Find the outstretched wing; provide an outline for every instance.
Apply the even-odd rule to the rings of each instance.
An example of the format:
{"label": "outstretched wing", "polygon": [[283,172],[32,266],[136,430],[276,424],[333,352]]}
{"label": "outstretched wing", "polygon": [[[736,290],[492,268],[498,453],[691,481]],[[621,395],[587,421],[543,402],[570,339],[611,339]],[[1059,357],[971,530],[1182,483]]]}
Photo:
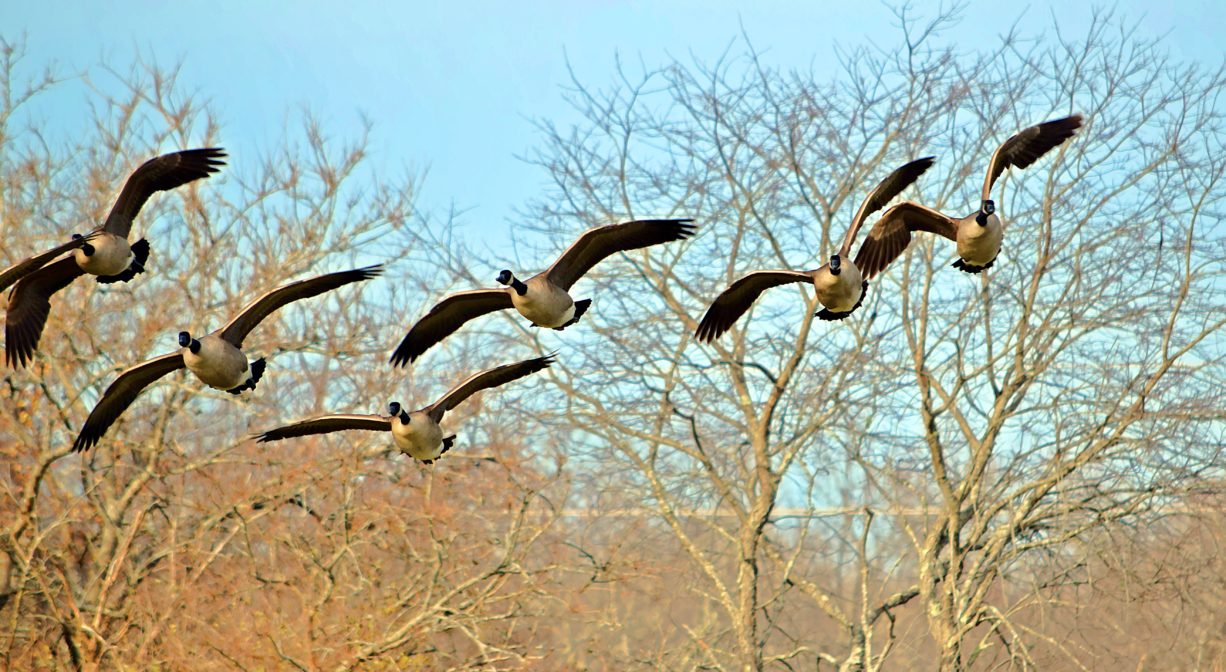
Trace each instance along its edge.
{"label": "outstretched wing", "polygon": [[41,268],[60,255],[82,246],[89,238],[78,236],[69,241],[35,256],[28,257],[0,273],[0,293],[4,290],[31,273]]}
{"label": "outstretched wing", "polygon": [[264,432],[257,437],[257,442],[267,442],[297,437],[348,430],[391,431],[391,417],[374,415],[332,414],[312,418]]}
{"label": "outstretched wing", "polygon": [[363,281],[376,277],[382,273],[382,265],[376,265],[359,269],[327,274],[288,284],[270,291],[250,303],[221,330],[221,337],[235,346],[241,348],[243,341],[250,331],[272,313],[289,303],[321,294],[351,283]]}
{"label": "outstretched wing", "polygon": [[866,280],[872,279],[903,253],[910,242],[914,231],[923,231],[937,234],[956,242],[957,226],[956,221],[935,210],[911,201],[905,201],[890,208],[870,230],[855,259],[855,264]]}
{"label": "outstretched wing", "polygon": [[425,409],[427,413],[436,423],[441,420],[446,411],[450,410],[478,391],[499,386],[547,368],[554,362],[553,355],[526,360],[485,370],[473,375],[452,389],[440,399]]}
{"label": "outstretched wing", "polygon": [[497,288],[464,291],[449,296],[435,306],[412,327],[395,350],[390,360],[394,366],[403,366],[415,360],[427,350],[457,330],[467,321],[488,313],[514,307],[508,290]]}
{"label": "outstretched wing", "polygon": [[934,163],[935,157],[930,156],[912,161],[894,170],[871,191],[862,203],[855,215],[840,250],[840,257],[849,257],[851,246],[867,216],[878,210],[914,182]]}
{"label": "outstretched wing", "polygon": [[159,156],[146,162],[134,171],[125,183],[102,228],[106,231],[126,238],[129,234],[132,222],[150,196],[155,192],[172,189],[192,181],[206,177],[218,171],[226,154],[222,148],[205,148],[180,151]]}
{"label": "outstretched wing", "polygon": [[544,274],[553,284],[567,291],[581,277],[600,261],[613,254],[686,238],[693,234],[696,228],[691,219],[652,219],[632,221],[595,228],[587,231],[578,238]]}
{"label": "outstretched wing", "polygon": [[51,297],[84,273],[73,257],[69,256],[33,271],[17,282],[8,302],[5,330],[6,346],[6,361],[9,366],[23,367],[32,359],[49,314]]}
{"label": "outstretched wing", "polygon": [[180,352],[174,352],[150,360],[123,371],[107,389],[88,417],[73,445],[73,450],[77,452],[87,450],[95,445],[113,423],[130,405],[146,387],[162,377],[185,366]]}
{"label": "outstretched wing", "polygon": [[989,200],[992,186],[1004,170],[1012,166],[1023,169],[1029,166],[1050,150],[1072,137],[1083,122],[1083,116],[1076,114],[1071,116],[1041,123],[1024,129],[1006,140],[994,153],[989,165],[982,192],[982,200]]}
{"label": "outstretched wing", "polygon": [[727,331],[750,307],[762,292],[772,287],[792,283],[813,282],[813,271],[803,272],[785,270],[754,271],[738,279],[716,298],[702,319],[695,334],[700,341],[711,342]]}

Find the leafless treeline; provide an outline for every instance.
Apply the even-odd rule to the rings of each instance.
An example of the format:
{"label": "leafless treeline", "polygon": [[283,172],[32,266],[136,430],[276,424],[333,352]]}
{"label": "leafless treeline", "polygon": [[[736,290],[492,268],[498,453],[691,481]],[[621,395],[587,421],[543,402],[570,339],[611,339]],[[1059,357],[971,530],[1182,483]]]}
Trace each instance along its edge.
{"label": "leafless treeline", "polygon": [[[558,337],[506,316],[486,319],[407,373],[390,374],[384,357],[405,324],[449,289],[487,284],[509,261],[458,242],[450,225],[413,214],[415,183],[377,180],[365,164],[364,137],[345,145],[307,120],[275,156],[247,156],[166,70],[143,66],[100,83],[91,132],[64,148],[19,123],[50,86],[6,43],[0,123],[0,248],[8,259],[94,222],[130,166],[158,150],[221,143],[233,154],[223,178],[154,201],[145,220],[157,265],[137,282],[109,289],[83,282],[60,295],[40,358],[28,372],[6,372],[1,404],[0,649],[8,666],[259,669],[623,668],[704,669],[1211,669],[1226,662],[1222,503],[1226,231],[1221,228],[1224,72],[1177,62],[1106,15],[1087,34],[946,49],[950,16],[927,22],[906,17],[890,49],[849,50],[836,77],[770,69],[746,40],[719,62],[618,70],[618,85],[594,90],[576,81],[571,100],[585,120],[573,129],[544,125],[536,159],[555,183],[526,209],[517,235],[525,267],[538,265],[585,227],[638,216],[693,216],[702,226],[697,238],[599,267],[577,294],[595,299],[583,323]],[[818,323],[811,290],[776,290],[714,347],[690,338],[706,301],[747,268],[802,267],[830,251],[866,188],[903,160],[934,153],[939,161],[910,195],[949,212],[971,211],[990,151],[1017,128],[1070,111],[1087,115],[1082,134],[1032,168],[1003,177],[996,200],[1008,227],[1001,259],[982,277],[955,272],[947,241],[924,239],[872,286],[865,308],[844,323]],[[179,374],[135,404],[94,453],[69,457],[70,436],[117,368],[169,349],[179,327],[206,328],[260,291],[304,274],[399,257],[387,282],[295,308],[264,325],[249,348],[269,355],[269,374],[249,401],[235,403]],[[245,432],[323,409],[369,412],[394,399],[425,398],[470,369],[561,347],[544,383],[508,388],[460,413],[458,448],[431,469],[394,454],[380,437],[339,436],[254,447]]]}

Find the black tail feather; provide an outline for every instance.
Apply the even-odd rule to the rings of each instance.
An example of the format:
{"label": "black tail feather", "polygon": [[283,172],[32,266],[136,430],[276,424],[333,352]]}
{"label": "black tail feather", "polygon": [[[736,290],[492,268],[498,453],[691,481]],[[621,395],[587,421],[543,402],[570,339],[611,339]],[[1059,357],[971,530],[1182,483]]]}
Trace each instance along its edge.
{"label": "black tail feather", "polygon": [[146,263],[148,259],[150,251],[150,247],[148,241],[144,237],[131,245],[131,250],[134,256],[127,269],[118,274],[110,276],[97,276],[97,282],[103,284],[109,284],[117,282],[127,282],[131,280],[138,274],[144,272]]}
{"label": "black tail feather", "polygon": [[560,331],[578,322],[583,315],[591,305],[591,299],[582,299],[574,303],[575,311],[573,317],[566,323],[554,329]]}
{"label": "black tail feather", "polygon": [[250,363],[251,375],[251,380],[249,381],[250,389],[254,390],[266,369],[266,362],[265,358],[260,358]]}
{"label": "black tail feather", "polygon": [[248,381],[239,386],[227,391],[231,394],[237,395],[246,390],[255,390],[257,384],[262,377],[266,367],[266,362],[264,358],[260,358],[249,363],[251,376]]}
{"label": "black tail feather", "polygon": [[951,265],[953,267],[968,273],[977,274],[992,267],[996,260],[996,256],[993,259],[982,266],[973,265],[960,258]]}

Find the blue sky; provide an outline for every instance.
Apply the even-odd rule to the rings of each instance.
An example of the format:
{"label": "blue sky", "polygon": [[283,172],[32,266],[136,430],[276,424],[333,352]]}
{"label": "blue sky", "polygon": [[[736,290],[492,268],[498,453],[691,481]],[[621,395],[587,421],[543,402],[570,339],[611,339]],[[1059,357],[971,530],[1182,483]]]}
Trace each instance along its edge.
{"label": "blue sky", "polygon": [[[74,2],[6,2],[0,10],[0,35],[11,40],[25,33],[31,65],[56,64],[61,73],[78,72],[105,60],[122,68],[138,53],[165,66],[182,61],[181,84],[212,101],[223,122],[222,137],[234,163],[263,154],[281,141],[284,124],[304,105],[318,115],[333,138],[353,137],[363,115],[374,124],[371,160],[379,172],[393,175],[405,168],[428,170],[418,207],[439,214],[453,205],[464,212],[460,222],[480,232],[503,227],[515,218],[514,209],[539,192],[547,177],[518,158],[540,142],[532,119],[572,120],[561,91],[569,83],[568,64],[586,84],[599,88],[613,79],[615,57],[656,67],[673,59],[714,61],[744,30],[769,64],[835,74],[835,45],[894,44],[897,34],[889,7],[876,3],[792,2],[536,2],[399,3],[383,2]],[[1118,4],[1118,12],[1139,22],[1143,34],[1162,35],[1175,57],[1216,65],[1224,58],[1219,33],[1226,20],[1224,2],[1182,0],[1153,3],[1131,0]],[[1040,34],[1055,16],[1076,35],[1083,31],[1092,11],[1082,3],[1042,1],[1012,4],[972,1],[952,39],[990,41],[1016,20],[1028,35]],[[53,99],[61,109],[35,111],[70,131],[73,123],[88,123],[85,86],[71,85]]]}

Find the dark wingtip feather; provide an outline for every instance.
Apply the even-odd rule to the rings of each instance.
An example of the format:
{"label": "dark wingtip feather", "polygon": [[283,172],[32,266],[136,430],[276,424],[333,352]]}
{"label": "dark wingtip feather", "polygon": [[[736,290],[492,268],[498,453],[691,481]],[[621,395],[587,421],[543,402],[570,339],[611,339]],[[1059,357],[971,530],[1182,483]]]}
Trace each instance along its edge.
{"label": "dark wingtip feather", "polygon": [[1040,126],[1045,130],[1055,131],[1055,136],[1058,140],[1057,145],[1072,137],[1081,128],[1084,118],[1081,114],[1075,114],[1067,117],[1042,123]]}
{"label": "dark wingtip feather", "polygon": [[186,150],[185,154],[203,159],[204,164],[203,168],[207,174],[211,174],[219,172],[221,167],[227,165],[223,159],[227,158],[227,153],[222,147],[211,147],[193,150]]}
{"label": "dark wingtip feather", "polygon": [[79,453],[85,452],[97,444],[100,438],[88,426],[81,429],[81,432],[75,440],[72,448],[72,452]]}
{"label": "dark wingtip feather", "polygon": [[380,276],[384,270],[384,266],[381,264],[374,265],[358,269],[355,269],[354,273],[360,274],[360,280],[368,280]]}
{"label": "dark wingtip feather", "polygon": [[676,239],[684,239],[693,235],[697,231],[697,226],[691,222],[695,221],[691,218],[672,220],[677,237]]}
{"label": "dark wingtip feather", "polygon": [[411,335],[407,334],[394,351],[390,359],[392,366],[397,368],[404,367],[416,360],[425,351],[414,348],[409,336]]}
{"label": "dark wingtip feather", "polygon": [[539,371],[549,367],[556,362],[556,358],[557,350],[547,355],[529,360],[532,364],[531,372]]}
{"label": "dark wingtip feather", "polygon": [[728,325],[722,325],[720,320],[713,316],[709,310],[700,323],[695,333],[696,338],[701,342],[709,344],[714,342],[728,329]]}

